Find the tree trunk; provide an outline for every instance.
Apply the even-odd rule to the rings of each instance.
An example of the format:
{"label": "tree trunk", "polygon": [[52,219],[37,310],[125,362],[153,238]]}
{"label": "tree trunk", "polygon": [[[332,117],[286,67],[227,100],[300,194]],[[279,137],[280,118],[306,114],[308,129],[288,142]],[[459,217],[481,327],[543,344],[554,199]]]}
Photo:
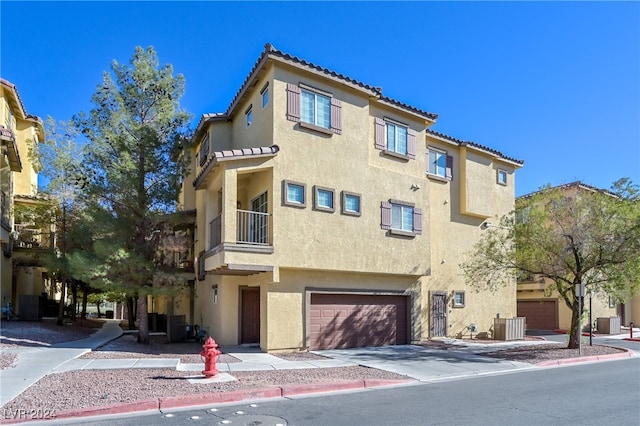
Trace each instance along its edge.
{"label": "tree trunk", "polygon": [[579,328],[579,316],[580,318],[579,306],[577,298],[572,307],[572,313],[571,328],[569,331],[569,336],[568,349],[578,349],[581,336],[581,332]]}
{"label": "tree trunk", "polygon": [[81,319],[86,319],[87,312],[88,296],[88,291],[86,287],[86,285],[83,292],[82,302]]}
{"label": "tree trunk", "polygon": [[66,288],[66,282],[62,281],[61,284],[61,293],[59,305],[57,324],[59,325],[63,325],[64,312],[65,308]]}
{"label": "tree trunk", "polygon": [[139,324],[138,332],[138,343],[146,345],[150,344],[149,343],[149,329],[148,316],[147,297],[143,296],[138,299]]}
{"label": "tree trunk", "polygon": [[128,296],[126,297],[127,313],[129,330],[136,330],[135,323],[134,301],[133,297]]}
{"label": "tree trunk", "polygon": [[102,301],[97,301],[99,302],[96,302],[96,305],[98,317],[99,319],[101,316],[100,308],[101,302]]}
{"label": "tree trunk", "polygon": [[77,284],[74,279],[71,285],[71,292],[72,296],[71,307],[70,315],[72,320],[75,321],[76,319],[77,305],[78,301],[77,294]]}

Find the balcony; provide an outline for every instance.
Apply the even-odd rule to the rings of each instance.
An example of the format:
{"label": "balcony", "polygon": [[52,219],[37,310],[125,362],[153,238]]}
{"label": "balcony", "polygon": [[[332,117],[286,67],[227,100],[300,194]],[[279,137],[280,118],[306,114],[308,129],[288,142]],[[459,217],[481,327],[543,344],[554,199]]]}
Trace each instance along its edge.
{"label": "balcony", "polygon": [[[253,248],[268,247],[272,245],[270,234],[271,215],[267,213],[256,212],[244,210],[237,210],[236,217],[237,228],[235,241],[225,245],[225,249],[229,249],[230,246],[236,246],[235,249],[242,250],[242,246],[245,246],[246,251],[254,251]],[[215,249],[222,244],[222,215],[219,215],[210,222],[210,245],[211,249]]]}
{"label": "balcony", "polygon": [[273,249],[271,232],[272,222],[271,214],[244,210],[237,210],[235,216],[236,226],[231,241],[225,241],[223,230],[222,215],[217,216],[210,222],[209,245],[210,249],[201,255],[202,266],[208,273],[218,275],[250,275],[262,272],[272,271],[273,268],[263,256],[273,254]]}
{"label": "balcony", "polygon": [[10,212],[9,197],[4,191],[0,191],[0,221],[2,225],[6,230],[10,230]]}

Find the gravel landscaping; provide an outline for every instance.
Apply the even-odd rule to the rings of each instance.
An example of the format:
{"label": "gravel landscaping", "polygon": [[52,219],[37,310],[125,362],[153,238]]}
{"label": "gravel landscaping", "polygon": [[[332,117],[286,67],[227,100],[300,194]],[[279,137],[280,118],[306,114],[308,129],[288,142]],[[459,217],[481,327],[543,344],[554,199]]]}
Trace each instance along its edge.
{"label": "gravel landscaping", "polygon": [[[168,369],[89,370],[50,374],[39,381],[2,408],[11,410],[27,407],[39,407],[61,411],[75,409],[88,408],[160,397],[273,387],[291,384],[306,384],[371,379],[386,379],[391,380],[406,379],[406,376],[375,369],[358,366],[336,368],[241,372],[234,372],[233,376],[238,381],[219,383],[193,384],[185,379],[191,376],[198,376],[197,372],[184,372]],[[2,340],[0,344],[0,367],[7,368],[14,361],[4,349],[15,346],[44,346],[85,337],[96,331],[91,329],[84,330],[76,325],[60,327],[55,324],[14,322],[7,327],[2,323]],[[179,358],[186,363],[202,362],[199,353],[203,345],[196,342],[176,343],[168,344],[154,339],[148,347],[136,344],[135,335],[126,334],[95,351],[87,354],[82,358]],[[556,359],[578,357],[577,350],[566,349],[564,344],[550,344],[542,346],[526,346],[514,349],[483,353],[487,356],[516,361],[534,363]],[[595,345],[582,347],[582,356],[601,355],[620,352],[615,348]],[[319,355],[303,352],[290,353],[277,353],[272,355],[288,360],[323,359]],[[425,346],[444,350],[456,348],[452,345],[441,342],[427,342]],[[218,362],[239,362],[226,353],[218,357]],[[477,343],[492,343],[479,339]]]}

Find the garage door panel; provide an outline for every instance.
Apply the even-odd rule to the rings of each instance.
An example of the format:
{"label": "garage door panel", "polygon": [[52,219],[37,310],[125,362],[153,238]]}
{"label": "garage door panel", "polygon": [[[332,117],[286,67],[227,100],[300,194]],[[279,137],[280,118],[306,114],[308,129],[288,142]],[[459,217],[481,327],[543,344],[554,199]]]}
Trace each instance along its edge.
{"label": "garage door panel", "polygon": [[517,315],[520,317],[526,317],[526,325],[527,329],[552,330],[558,328],[558,321],[557,302],[554,300],[525,300],[517,302]]}
{"label": "garage door panel", "polygon": [[407,343],[407,298],[403,296],[389,296],[342,294],[312,294],[310,311],[314,313],[310,317],[310,349],[326,349],[403,344]]}

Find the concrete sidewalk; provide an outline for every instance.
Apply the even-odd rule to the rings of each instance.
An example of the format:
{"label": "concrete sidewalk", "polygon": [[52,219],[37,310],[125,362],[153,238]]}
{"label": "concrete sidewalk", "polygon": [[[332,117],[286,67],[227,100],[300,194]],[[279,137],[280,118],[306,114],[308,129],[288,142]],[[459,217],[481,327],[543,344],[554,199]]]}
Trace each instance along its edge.
{"label": "concrete sidewalk", "polygon": [[46,375],[55,371],[63,365],[92,350],[97,348],[122,335],[123,332],[119,325],[120,320],[107,320],[102,328],[88,338],[66,343],[57,344],[46,347],[8,348],[7,353],[15,353],[17,357],[16,366],[0,371],[0,407],[13,399]]}

